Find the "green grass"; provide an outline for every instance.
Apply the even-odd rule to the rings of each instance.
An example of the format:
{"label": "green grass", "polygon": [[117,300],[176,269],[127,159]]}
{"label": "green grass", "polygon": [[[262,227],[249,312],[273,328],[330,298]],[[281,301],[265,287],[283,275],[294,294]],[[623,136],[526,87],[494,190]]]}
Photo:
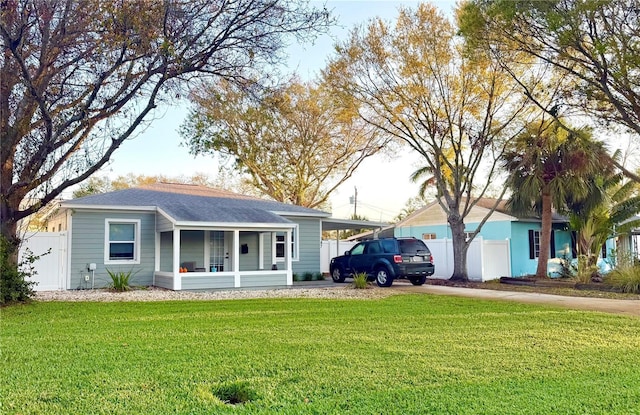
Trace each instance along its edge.
{"label": "green grass", "polygon": [[[380,300],[283,299],[138,303],[39,303],[2,309],[1,324],[0,414],[225,414],[375,414],[639,414],[640,407],[640,319],[621,316],[511,303],[426,295],[399,295]],[[223,393],[240,395],[249,402],[233,406],[225,403]]]}

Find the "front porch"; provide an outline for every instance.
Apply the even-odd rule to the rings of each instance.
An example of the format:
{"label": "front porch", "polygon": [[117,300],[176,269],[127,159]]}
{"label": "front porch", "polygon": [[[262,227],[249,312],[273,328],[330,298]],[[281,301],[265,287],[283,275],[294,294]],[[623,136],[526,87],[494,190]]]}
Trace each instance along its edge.
{"label": "front porch", "polygon": [[294,224],[278,224],[277,227],[239,228],[232,229],[221,227],[202,228],[186,227],[177,227],[171,230],[156,231],[156,257],[153,285],[174,290],[223,289],[274,286],[289,286],[293,285],[292,255],[295,251]]}

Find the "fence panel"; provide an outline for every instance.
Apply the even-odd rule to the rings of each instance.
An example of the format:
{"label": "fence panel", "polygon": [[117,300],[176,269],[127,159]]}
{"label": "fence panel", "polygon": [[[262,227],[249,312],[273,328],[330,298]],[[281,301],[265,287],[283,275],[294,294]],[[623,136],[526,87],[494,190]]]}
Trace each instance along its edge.
{"label": "fence panel", "polygon": [[38,232],[25,235],[21,244],[19,252],[19,260],[21,261],[29,251],[36,256],[41,256],[38,260],[33,263],[36,274],[28,280],[38,283],[33,287],[35,291],[41,291],[62,290],[66,289],[66,270],[65,266],[66,260],[67,232]]}
{"label": "fence panel", "polygon": [[483,252],[484,261],[483,280],[497,279],[503,276],[511,277],[510,248],[509,240],[488,240],[484,241]]}
{"label": "fence panel", "polygon": [[326,240],[321,241],[321,273],[329,273],[330,269],[329,270],[330,260],[337,256],[343,255],[345,251],[350,250],[357,242],[348,241]]}
{"label": "fence panel", "polygon": [[[511,275],[511,270],[509,244],[508,240],[500,241],[490,240],[486,240],[476,237],[472,242],[467,253],[467,265],[468,275],[471,280],[481,281],[485,281]],[[454,266],[453,257],[453,244],[451,239],[433,239],[424,241],[430,249],[434,259],[435,273],[432,278],[443,279],[449,279],[453,273]]]}

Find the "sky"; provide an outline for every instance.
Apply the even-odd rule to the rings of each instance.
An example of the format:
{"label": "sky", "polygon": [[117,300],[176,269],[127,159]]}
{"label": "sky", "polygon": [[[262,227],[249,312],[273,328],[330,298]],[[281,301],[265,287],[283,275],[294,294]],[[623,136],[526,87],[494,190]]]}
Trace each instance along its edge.
{"label": "sky", "polygon": [[[183,102],[176,106],[159,108],[150,126],[116,150],[111,161],[98,175],[114,177],[128,174],[153,176],[157,175],[189,177],[197,173],[203,173],[210,177],[215,177],[218,167],[210,156],[191,156],[187,147],[181,144],[182,140],[178,132],[189,111],[189,103]],[[401,153],[391,156],[374,156],[364,161],[354,175],[337,189],[330,198],[332,217],[346,218],[354,213],[354,205],[349,202],[357,189],[357,214],[373,221],[390,222],[404,207],[408,199],[417,195],[418,185],[411,182],[409,177],[420,165],[418,158],[405,148]],[[296,72],[304,79],[310,79],[316,76],[325,65],[327,59],[333,51],[334,39],[345,39],[350,28],[377,16],[394,22],[399,5],[416,6],[419,1],[352,0],[348,1],[327,1],[327,7],[338,19],[338,25],[330,33],[319,38],[311,45],[292,45],[288,50],[289,56],[287,67],[288,72]],[[456,2],[449,0],[438,0],[431,2],[447,14],[451,12]]]}

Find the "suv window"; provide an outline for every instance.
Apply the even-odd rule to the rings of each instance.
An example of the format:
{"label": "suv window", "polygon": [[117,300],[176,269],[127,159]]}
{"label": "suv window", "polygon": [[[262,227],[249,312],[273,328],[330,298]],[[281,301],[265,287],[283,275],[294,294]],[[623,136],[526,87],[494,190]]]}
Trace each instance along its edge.
{"label": "suv window", "polygon": [[420,251],[428,252],[428,249],[425,244],[421,240],[415,239],[411,239],[403,240],[398,240],[400,248],[400,252],[408,254],[414,254]]}
{"label": "suv window", "polygon": [[352,248],[350,252],[350,255],[362,255],[364,252],[365,245],[364,243],[360,243]]}
{"label": "suv window", "polygon": [[381,240],[382,245],[385,253],[395,253],[396,249],[395,244],[395,240],[393,239],[387,239],[385,240]]}
{"label": "suv window", "polygon": [[380,247],[380,245],[377,241],[373,241],[368,244],[367,250],[367,254],[378,254],[382,253],[382,251]]}

